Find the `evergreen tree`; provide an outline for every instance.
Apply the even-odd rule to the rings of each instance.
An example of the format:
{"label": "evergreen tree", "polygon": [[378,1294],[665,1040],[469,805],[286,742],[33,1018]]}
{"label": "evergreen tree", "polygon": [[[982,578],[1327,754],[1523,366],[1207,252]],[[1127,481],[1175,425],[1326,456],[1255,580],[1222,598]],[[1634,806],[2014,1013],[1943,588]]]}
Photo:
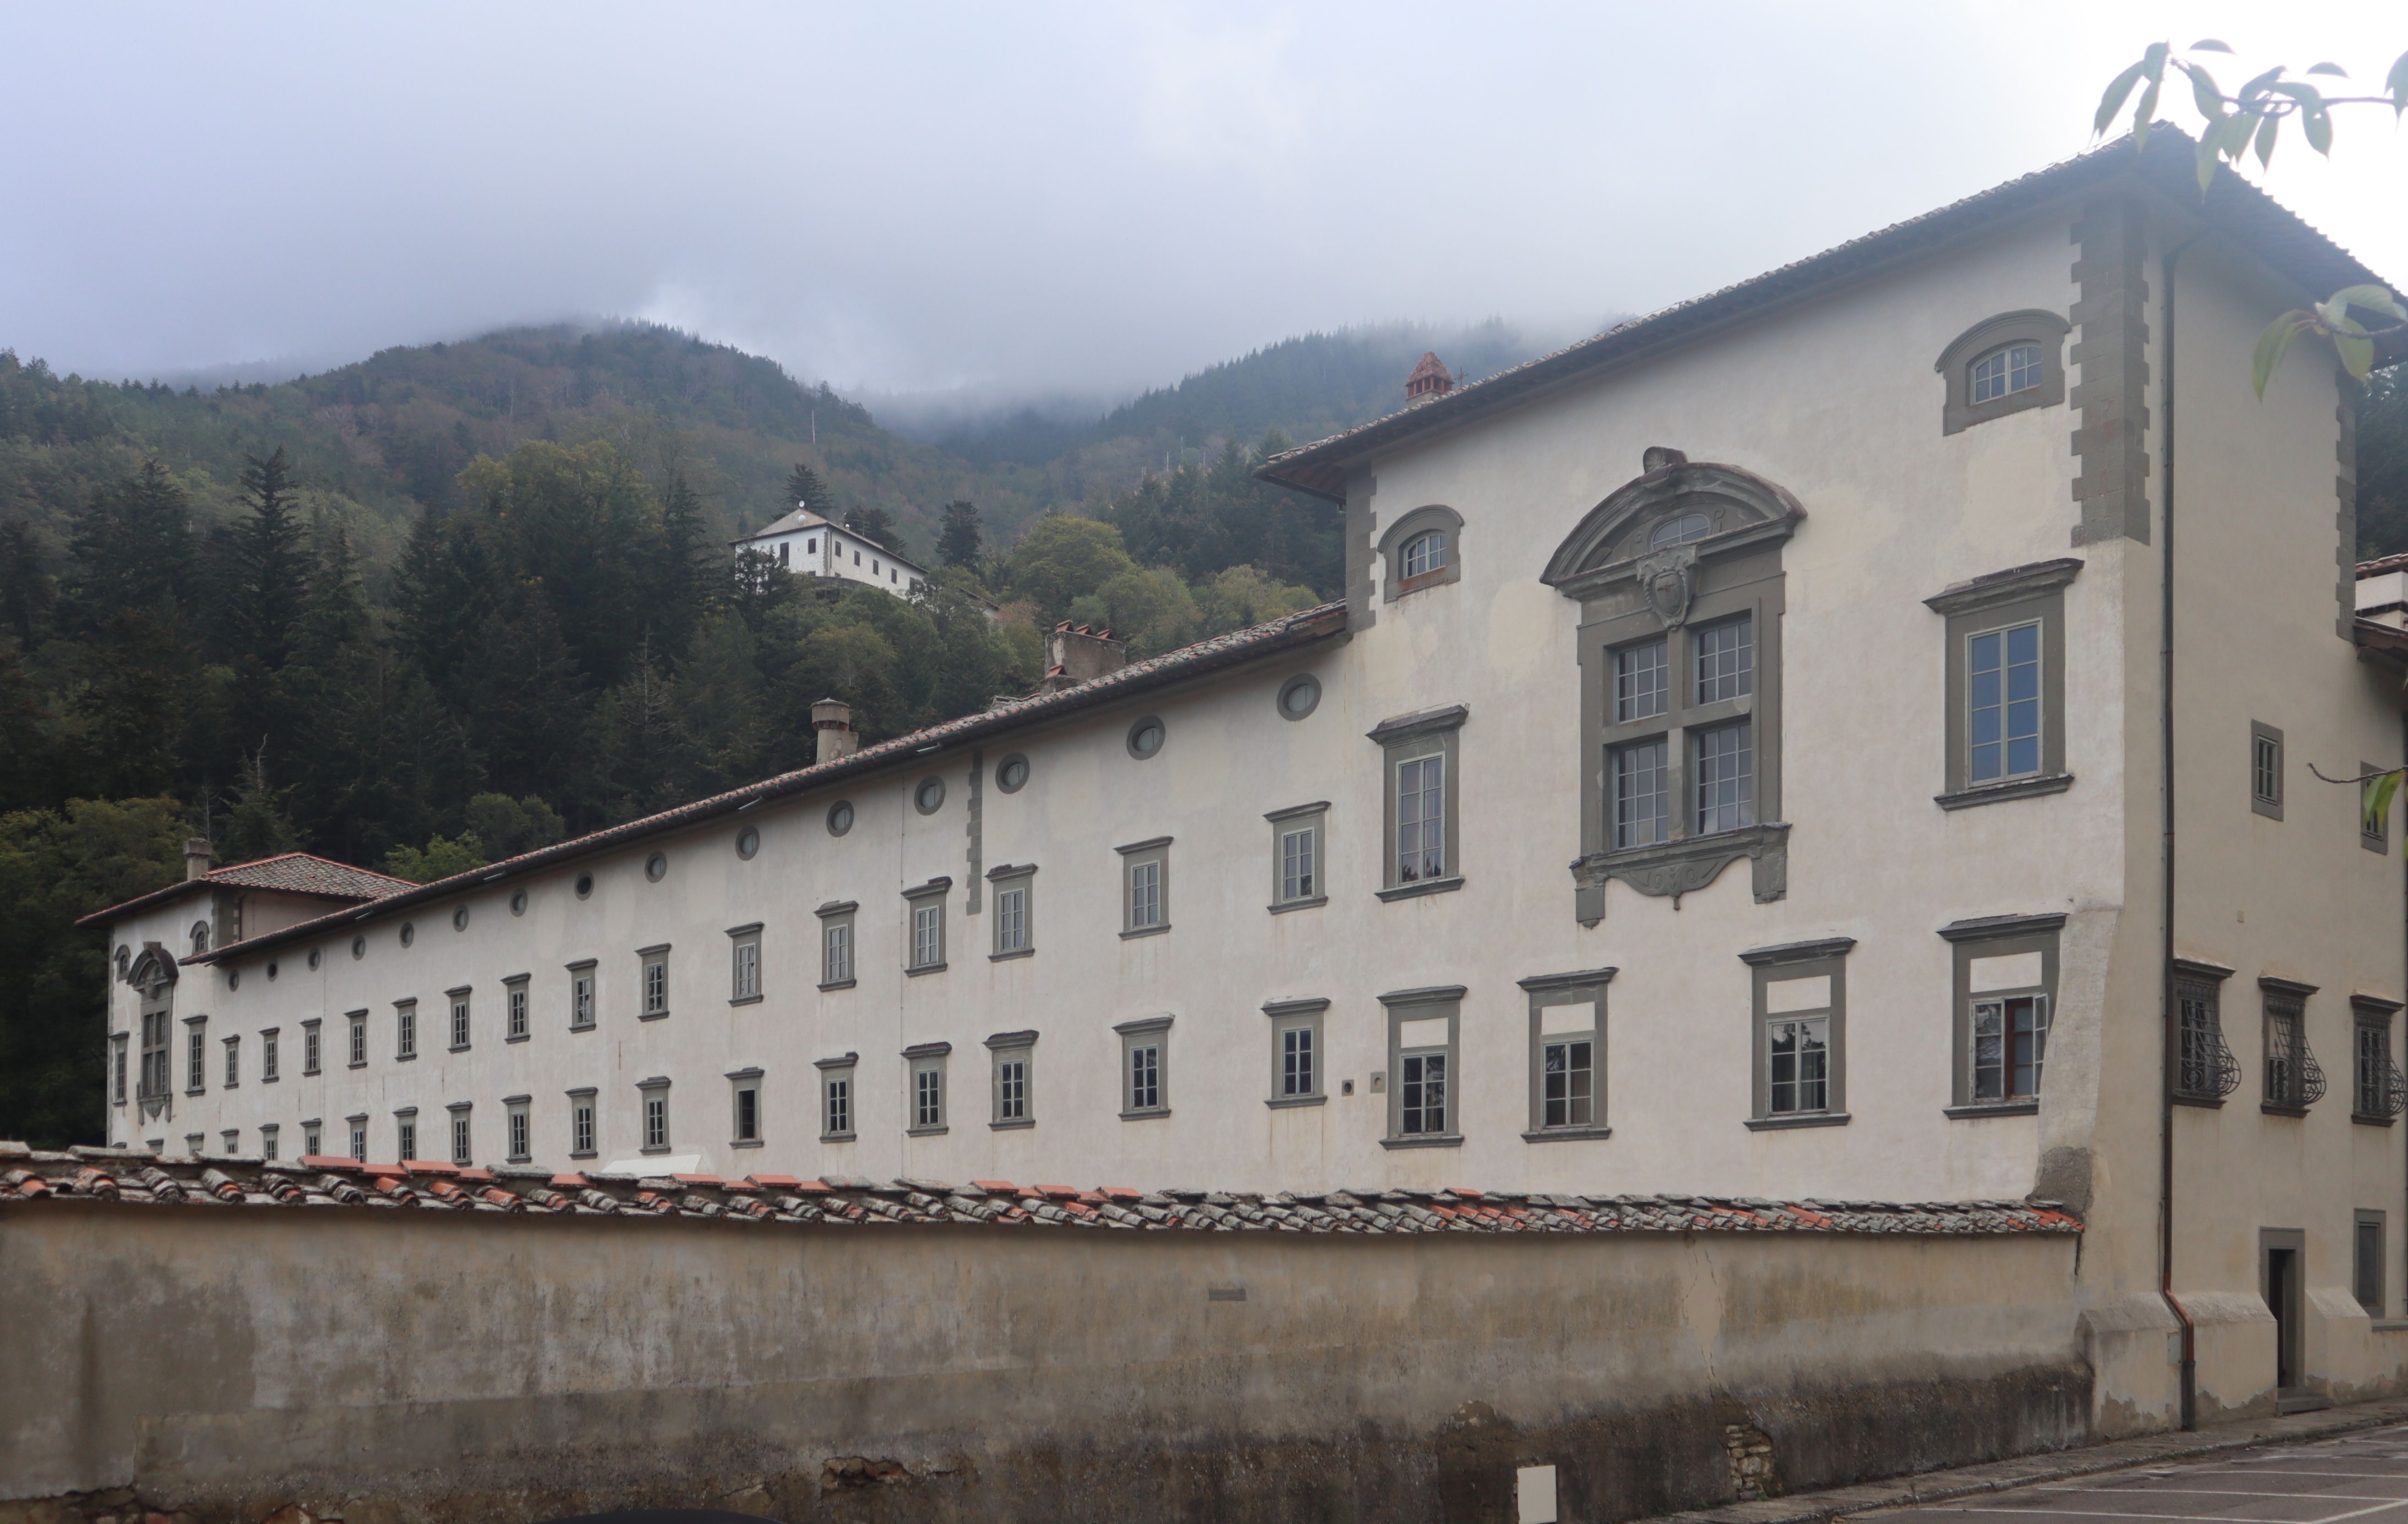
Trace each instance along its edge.
{"label": "evergreen tree", "polygon": [[179,624],[192,586],[194,554],[188,501],[183,488],[155,457],[149,457],[130,475],[94,491],[75,519],[70,547],[72,621],[79,632],[97,628],[122,611],[145,609]]}
{"label": "evergreen tree", "polygon": [[646,582],[650,593],[644,604],[648,637],[655,648],[675,656],[688,650],[695,631],[709,615],[715,558],[707,544],[700,499],[682,475],[673,476],[662,498],[660,529],[653,542]]}
{"label": "evergreen tree", "polygon": [[975,567],[982,552],[983,540],[981,516],[973,501],[956,499],[947,504],[944,510],[938,548],[941,563],[948,568]]}
{"label": "evergreen tree", "polygon": [[845,526],[849,531],[872,543],[892,550],[896,544],[896,527],[893,517],[886,510],[871,506],[863,506],[853,509],[845,520]]}
{"label": "evergreen tree", "polygon": [[54,597],[50,580],[41,566],[39,551],[30,525],[22,519],[13,517],[0,524],[0,629],[14,634],[22,648],[32,649],[37,631],[45,627]]}
{"label": "evergreen tree", "polygon": [[232,577],[224,611],[237,636],[235,649],[251,657],[271,673],[281,669],[288,657],[294,627],[300,616],[308,562],[304,526],[297,516],[297,490],[285,449],[280,444],[268,457],[249,456],[241,477],[242,499],[251,510],[251,516],[233,526],[229,545]]}
{"label": "evergreen tree", "polygon": [[246,862],[294,851],[299,846],[298,834],[282,806],[285,791],[270,786],[265,743],[244,759],[241,778],[224,825],[218,833],[217,849],[222,861]]}
{"label": "evergreen tree", "polygon": [[806,463],[796,462],[786,482],[785,501],[780,516],[798,507],[834,522],[839,519],[835,496],[815,470]]}

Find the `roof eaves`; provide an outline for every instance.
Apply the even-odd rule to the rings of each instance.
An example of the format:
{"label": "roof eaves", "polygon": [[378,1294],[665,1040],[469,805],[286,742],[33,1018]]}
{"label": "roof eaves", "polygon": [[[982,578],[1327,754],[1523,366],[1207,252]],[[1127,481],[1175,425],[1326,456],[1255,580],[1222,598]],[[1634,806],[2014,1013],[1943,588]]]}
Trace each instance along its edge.
{"label": "roof eaves", "polygon": [[948,721],[851,754],[529,853],[183,958],[184,964],[208,964],[246,956],[466,890],[479,884],[560,864],[717,817],[763,800],[806,793],[852,777],[872,774],[939,751],[1098,708],[1345,633],[1345,603],[1340,599],[1174,651],[1071,687]]}

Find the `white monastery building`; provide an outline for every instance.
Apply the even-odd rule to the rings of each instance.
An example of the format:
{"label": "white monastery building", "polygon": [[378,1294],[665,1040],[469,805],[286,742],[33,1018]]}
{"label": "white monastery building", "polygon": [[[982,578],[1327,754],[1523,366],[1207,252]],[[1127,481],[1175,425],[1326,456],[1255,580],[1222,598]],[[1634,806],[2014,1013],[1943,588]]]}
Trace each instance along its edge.
{"label": "white monastery building", "polygon": [[[2354,577],[2353,385],[2306,340],[2258,400],[2249,354],[2272,317],[2374,275],[2265,196],[2226,175],[2202,201],[2188,145],[2169,132],[2143,155],[2117,144],[1462,387],[1429,361],[1400,412],[1272,459],[1260,474],[1343,506],[1343,599],[1146,662],[1060,649],[1049,691],[868,748],[828,705],[815,766],[423,887],[300,858],[217,870],[91,918],[110,929],[108,1136],[153,1151],[450,1161],[508,1171],[802,1180],[1071,1181],[1305,1195],[1443,1190],[1906,1202],[2059,1201],[2084,1224],[2069,1293],[2102,1432],[2408,1385],[2408,1098],[2395,1057],[2408,975],[2400,821],[2363,822],[2357,777],[2401,765],[2408,639],[2397,568]],[[799,510],[748,539],[795,568],[906,589],[920,570]]]}
{"label": "white monastery building", "polygon": [[930,577],[925,569],[885,548],[799,506],[753,533],[730,541],[738,554],[750,548],[774,558],[780,567],[796,574],[876,585],[900,597],[908,597]]}

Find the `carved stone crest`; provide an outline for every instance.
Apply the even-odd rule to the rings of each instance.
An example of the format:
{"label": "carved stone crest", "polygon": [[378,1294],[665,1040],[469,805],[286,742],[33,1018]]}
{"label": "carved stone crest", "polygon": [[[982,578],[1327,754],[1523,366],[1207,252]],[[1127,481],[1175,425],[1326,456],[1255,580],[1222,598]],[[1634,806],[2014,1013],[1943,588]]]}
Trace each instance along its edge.
{"label": "carved stone crest", "polygon": [[1681,545],[1657,552],[1640,560],[1636,568],[1638,583],[1651,610],[1661,619],[1668,629],[1678,629],[1684,623],[1695,593],[1697,554],[1695,545]]}

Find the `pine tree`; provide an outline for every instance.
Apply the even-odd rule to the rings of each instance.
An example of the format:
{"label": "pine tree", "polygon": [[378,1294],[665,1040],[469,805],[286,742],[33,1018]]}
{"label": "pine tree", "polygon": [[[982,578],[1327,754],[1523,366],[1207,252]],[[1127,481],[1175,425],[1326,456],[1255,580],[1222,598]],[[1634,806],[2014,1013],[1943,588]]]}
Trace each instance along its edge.
{"label": "pine tree", "polygon": [[220,855],[227,862],[247,862],[294,851],[298,846],[298,835],[283,806],[286,791],[271,787],[266,762],[267,747],[264,741],[257,751],[245,757],[240,783],[217,843]]}
{"label": "pine tree", "polygon": [[652,543],[645,610],[648,636],[653,647],[676,658],[689,650],[695,632],[708,616],[712,582],[711,554],[706,543],[700,497],[681,475],[673,476],[662,500],[660,531]]}
{"label": "pine tree", "polygon": [[975,503],[957,498],[945,506],[938,547],[941,563],[947,567],[970,567],[976,565],[982,552],[983,542],[981,516]]}
{"label": "pine tree", "polygon": [[845,520],[845,528],[866,540],[884,548],[892,549],[896,545],[896,528],[893,517],[884,510],[870,506],[853,508]]}
{"label": "pine tree", "polygon": [[837,505],[833,493],[811,467],[802,462],[796,462],[791,470],[786,484],[784,512],[799,507],[832,521],[837,519]]}
{"label": "pine tree", "polygon": [[0,628],[14,633],[22,648],[32,649],[37,631],[45,626],[54,596],[50,579],[42,568],[38,550],[30,526],[23,519],[12,518],[0,523]]}
{"label": "pine tree", "polygon": [[224,611],[237,634],[236,648],[271,672],[280,669],[289,656],[293,634],[304,600],[307,563],[303,526],[296,513],[297,491],[284,447],[280,444],[268,457],[246,456],[247,466],[241,475],[242,500],[251,508],[251,517],[234,525],[228,547],[233,576]]}

